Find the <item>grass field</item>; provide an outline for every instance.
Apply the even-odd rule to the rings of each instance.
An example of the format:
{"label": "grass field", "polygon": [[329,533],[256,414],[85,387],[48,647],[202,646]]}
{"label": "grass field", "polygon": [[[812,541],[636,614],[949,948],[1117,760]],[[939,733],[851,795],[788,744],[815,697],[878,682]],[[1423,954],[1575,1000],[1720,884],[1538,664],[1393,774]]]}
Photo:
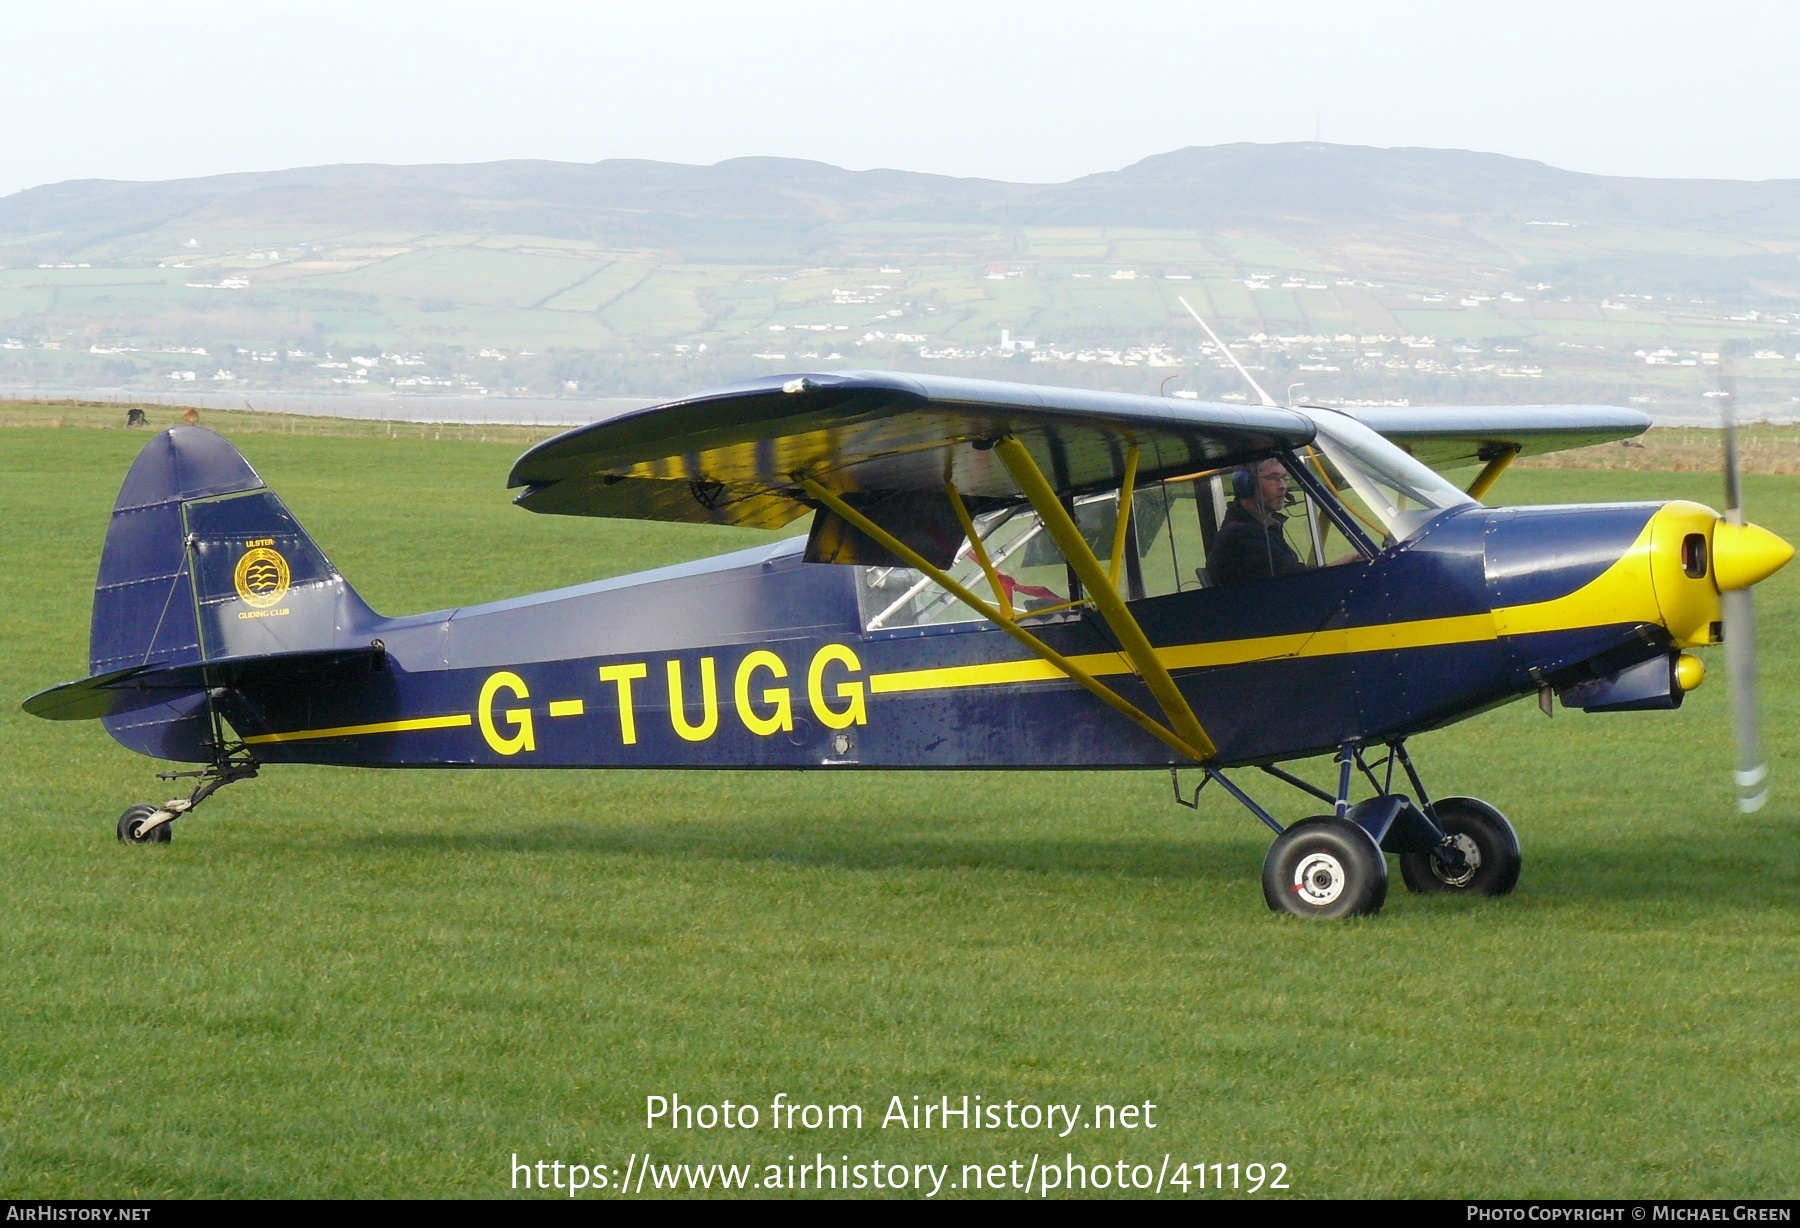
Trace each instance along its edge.
{"label": "grass field", "polygon": [[[23,426],[0,434],[0,831],[8,849],[0,912],[0,1193],[9,1196],[507,1195],[510,1158],[617,1163],[644,1150],[663,1160],[785,1162],[788,1156],[982,1164],[1072,1153],[1086,1162],[1282,1162],[1296,1195],[1795,1196],[1800,1155],[1800,801],[1800,567],[1758,589],[1774,802],[1749,819],[1732,812],[1725,693],[1715,680],[1678,712],[1588,717],[1515,704],[1414,744],[1430,784],[1491,798],[1519,827],[1527,860],[1520,890],[1503,902],[1411,898],[1396,882],[1384,915],[1364,923],[1303,925],[1267,913],[1257,884],[1266,833],[1210,796],[1197,817],[1169,802],[1167,778],[1149,774],[379,773],[294,767],[224,791],[162,848],[121,847],[111,827],[126,802],[161,797],[152,768],[89,725],[49,725],[19,713],[18,698],[83,672],[92,580],[112,498],[142,433]],[[501,483],[518,442],[244,433],[245,451],[373,606],[391,614],[492,598],[750,544],[745,532],[535,517],[509,507]],[[1157,1104],[1157,1130],[1079,1135],[879,1129],[889,1096]],[[863,1131],[645,1132],[644,1096],[675,1091],[687,1100],[859,1102],[870,1116]],[[1508,474],[1495,497],[1520,502],[1681,496],[1717,503],[1717,479],[1701,473],[1536,470]],[[1800,540],[1800,477],[1747,478],[1753,518]]]}

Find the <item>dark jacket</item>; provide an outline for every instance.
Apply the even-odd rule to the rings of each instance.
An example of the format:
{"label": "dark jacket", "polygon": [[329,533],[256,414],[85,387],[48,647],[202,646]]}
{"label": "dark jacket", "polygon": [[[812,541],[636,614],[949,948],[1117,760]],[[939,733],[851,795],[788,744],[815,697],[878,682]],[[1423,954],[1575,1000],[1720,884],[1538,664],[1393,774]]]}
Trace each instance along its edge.
{"label": "dark jacket", "polygon": [[1286,540],[1283,531],[1286,517],[1276,514],[1266,526],[1239,502],[1232,502],[1228,508],[1209,554],[1207,570],[1212,585],[1224,587],[1306,570],[1306,566]]}

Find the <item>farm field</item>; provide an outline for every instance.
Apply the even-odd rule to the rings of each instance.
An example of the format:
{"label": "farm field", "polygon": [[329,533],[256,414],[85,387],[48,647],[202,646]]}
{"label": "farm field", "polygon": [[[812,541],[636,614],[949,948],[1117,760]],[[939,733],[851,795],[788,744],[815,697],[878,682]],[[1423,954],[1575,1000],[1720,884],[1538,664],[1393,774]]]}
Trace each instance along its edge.
{"label": "farm field", "polygon": [[[111,503],[143,432],[9,426],[0,447],[0,832],[9,854],[0,910],[0,1192],[12,1197],[507,1196],[510,1160],[786,1163],[788,1156],[981,1165],[1073,1153],[1079,1162],[1283,1163],[1294,1195],[1794,1197],[1800,1162],[1800,1042],[1794,1024],[1800,940],[1800,567],[1758,587],[1765,718],[1775,797],[1758,816],[1733,812],[1725,689],[1714,679],[1677,712],[1587,716],[1518,703],[1412,743],[1429,785],[1489,798],[1518,826],[1526,860],[1519,892],[1504,901],[1424,900],[1395,887],[1378,919],[1307,926],[1268,913],[1257,882],[1267,833],[1208,791],[1198,816],[1175,806],[1157,773],[868,774],[397,772],[288,768],[223,791],[161,848],[122,847],[111,829],[125,804],[159,795],[153,764],[113,745],[96,725],[41,723],[17,710],[24,695],[84,672],[92,580]],[[490,599],[755,544],[749,531],[533,516],[509,506],[502,481],[522,442],[470,437],[284,434],[217,419],[374,608],[394,614]],[[1156,1129],[1091,1134],[880,1129],[890,1096],[1156,1105]],[[675,1092],[687,1101],[861,1103],[863,1130],[646,1132],[644,1097]],[[1491,496],[1506,503],[1719,496],[1716,474],[1625,469],[1519,468]],[[1800,541],[1800,476],[1747,476],[1751,518]]]}
{"label": "farm field", "polygon": [[[1603,291],[1538,290],[1518,272],[1442,267],[1396,247],[1382,255],[1404,271],[1376,281],[1352,261],[1317,274],[1290,252],[1271,274],[1249,263],[1194,258],[1193,233],[1097,231],[1093,258],[1076,261],[1038,251],[946,262],[941,255],[893,266],[857,261],[820,269],[771,264],[686,263],[662,253],[547,252],[525,238],[506,246],[420,233],[371,248],[360,235],[335,236],[325,258],[271,263],[263,251],[208,253],[168,270],[127,262],[97,267],[0,269],[0,381],[19,386],[179,388],[182,374],[213,391],[277,390],[423,392],[446,389],[560,394],[568,382],[591,391],[663,394],[677,388],[796,370],[880,366],[1059,383],[1125,380],[1142,392],[1173,386],[1214,398],[1241,388],[1179,304],[1185,296],[1272,382],[1303,384],[1314,398],[1396,397],[1495,402],[1528,385],[1538,395],[1671,406],[1690,400],[1703,355],[1730,348],[1752,404],[1792,417],[1796,323],[1783,308],[1754,309],[1668,295],[1614,301]],[[1031,348],[1002,350],[1002,330]]]}
{"label": "farm field", "polygon": [[1199,332],[1181,299],[1206,315],[1268,388],[1328,403],[1399,400],[1439,403],[1630,401],[1669,421],[1709,421],[1699,397],[1730,364],[1750,416],[1792,420],[1800,406],[1794,185],[1606,179],[1492,155],[1308,144],[1182,149],[1068,184],[1006,184],[760,158],[700,167],[644,163],[319,167],[233,179],[46,185],[0,199],[0,388],[163,391],[656,396],[783,372],[874,367],[1215,397],[1244,394],[1237,375]]}

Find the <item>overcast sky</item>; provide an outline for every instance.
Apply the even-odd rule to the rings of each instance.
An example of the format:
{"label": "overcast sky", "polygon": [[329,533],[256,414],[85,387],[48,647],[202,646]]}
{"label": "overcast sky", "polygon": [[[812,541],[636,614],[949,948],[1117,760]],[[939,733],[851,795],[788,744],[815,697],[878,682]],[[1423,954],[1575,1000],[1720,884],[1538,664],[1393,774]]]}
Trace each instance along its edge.
{"label": "overcast sky", "polygon": [[859,169],[877,166],[1026,181],[1060,181],[1192,144],[1323,139],[1342,143],[1470,148],[1532,158],[1573,169],[1626,175],[1749,178],[1800,177],[1800,4],[1792,3],[1195,3],[935,3],[603,3],[160,3],[0,2],[6,65],[0,88],[0,194],[71,178],[159,179],[339,162],[472,162],[516,157],[587,161],[621,156],[699,163],[746,155],[801,156]]}

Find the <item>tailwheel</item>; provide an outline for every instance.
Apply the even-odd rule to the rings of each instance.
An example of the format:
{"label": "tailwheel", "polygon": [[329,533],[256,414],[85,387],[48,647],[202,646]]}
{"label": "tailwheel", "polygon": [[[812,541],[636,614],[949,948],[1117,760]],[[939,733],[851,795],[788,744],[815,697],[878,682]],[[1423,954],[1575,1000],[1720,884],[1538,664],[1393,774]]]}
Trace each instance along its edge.
{"label": "tailwheel", "polygon": [[166,844],[172,840],[172,824],[167,821],[145,830],[145,826],[149,819],[158,812],[158,808],[150,804],[140,803],[127,808],[119,818],[117,826],[118,839],[131,844]]}
{"label": "tailwheel", "polygon": [[1518,882],[1522,861],[1516,832],[1502,813],[1482,800],[1466,797],[1451,797],[1438,800],[1433,809],[1447,837],[1444,845],[1430,851],[1406,853],[1400,856],[1402,876],[1408,889],[1417,894],[1454,894],[1498,896],[1510,893]]}
{"label": "tailwheel", "polygon": [[1305,819],[1282,831],[1266,854],[1263,876],[1264,895],[1271,910],[1308,918],[1331,919],[1375,914],[1381,909],[1387,894],[1387,866],[1380,848],[1362,827],[1345,819],[1329,816]]}

